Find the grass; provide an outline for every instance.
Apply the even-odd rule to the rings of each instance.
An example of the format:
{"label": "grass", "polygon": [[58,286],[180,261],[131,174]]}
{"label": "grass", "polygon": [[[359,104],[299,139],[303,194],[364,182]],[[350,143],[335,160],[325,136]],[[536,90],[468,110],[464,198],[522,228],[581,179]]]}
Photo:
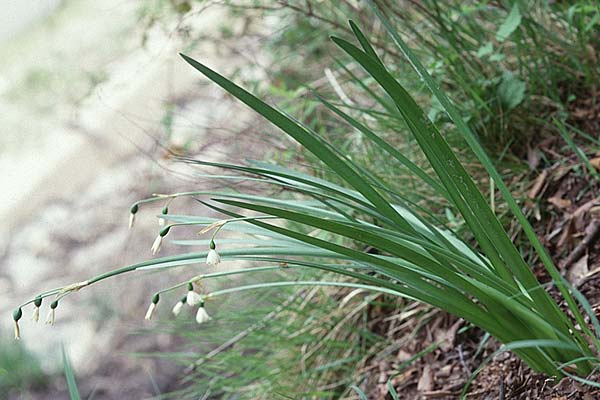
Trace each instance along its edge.
{"label": "grass", "polygon": [[[39,387],[46,383],[47,378],[41,368],[39,360],[21,345],[8,340],[0,340],[0,392],[7,394],[25,393],[29,389]],[[3,334],[2,337],[6,338],[9,334]]]}
{"label": "grass", "polygon": [[[371,332],[369,314],[373,307],[384,307],[395,310],[399,304],[392,297],[359,293],[347,297],[352,291],[345,292],[319,287],[299,290],[284,289],[245,294],[241,293],[234,298],[225,299],[214,315],[216,321],[202,330],[174,328],[172,333],[185,332],[186,344],[183,348],[188,355],[185,359],[174,355],[188,370],[182,386],[187,387],[169,395],[174,398],[195,398],[201,392],[206,393],[209,389],[212,396],[223,398],[266,398],[290,396],[295,397],[332,396],[343,396],[357,377],[355,370],[365,364],[368,355],[376,354],[390,344],[388,338]],[[343,301],[345,296],[348,307],[339,308],[338,296]],[[228,339],[224,340],[224,332],[240,332]],[[189,353],[191,347],[203,356],[198,358]],[[193,372],[189,370],[189,365],[195,365]],[[246,304],[241,311],[238,304]],[[223,343],[229,343],[228,347],[222,348]]]}

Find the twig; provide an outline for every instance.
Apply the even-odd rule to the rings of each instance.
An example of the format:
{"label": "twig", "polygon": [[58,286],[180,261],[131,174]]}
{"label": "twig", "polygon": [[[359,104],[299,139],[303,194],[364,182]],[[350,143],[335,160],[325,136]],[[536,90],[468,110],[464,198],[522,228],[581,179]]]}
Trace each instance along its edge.
{"label": "twig", "polygon": [[595,243],[600,237],[600,220],[594,219],[590,225],[586,229],[586,235],[583,240],[579,243],[571,253],[564,261],[562,264],[562,268],[566,268],[578,260],[584,255],[585,251]]}

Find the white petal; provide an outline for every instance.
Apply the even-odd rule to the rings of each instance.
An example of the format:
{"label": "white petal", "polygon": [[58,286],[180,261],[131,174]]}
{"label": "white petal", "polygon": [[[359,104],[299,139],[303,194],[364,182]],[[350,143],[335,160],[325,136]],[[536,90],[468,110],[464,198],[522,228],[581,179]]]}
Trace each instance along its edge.
{"label": "white petal", "polygon": [[54,325],[55,321],[55,309],[50,309],[46,320],[46,324]]}
{"label": "white petal", "polygon": [[159,217],[158,221],[158,225],[162,227],[163,226],[164,226],[166,222],[164,218],[160,217]]}
{"label": "white petal", "polygon": [[16,340],[20,340],[20,329],[19,325],[17,321],[14,321],[14,330],[15,338]]}
{"label": "white petal", "polygon": [[156,304],[152,302],[151,303],[149,307],[145,316],[146,321],[147,320],[150,320],[152,317],[156,308]]}
{"label": "white petal", "polygon": [[39,307],[34,307],[34,309],[32,317],[32,321],[37,322],[39,321]]}
{"label": "white petal", "polygon": [[152,254],[154,255],[158,253],[161,247],[162,241],[162,236],[158,235],[155,240],[151,248]]}
{"label": "white petal", "polygon": [[187,293],[186,299],[186,303],[190,306],[195,306],[199,304],[202,300],[202,296],[196,292],[191,290]]}
{"label": "white petal", "polygon": [[128,226],[130,230],[133,227],[135,219],[135,215],[134,213],[130,213],[129,219],[129,223]]}
{"label": "white petal", "polygon": [[212,318],[209,316],[204,307],[199,307],[199,308],[196,315],[196,322],[199,324],[201,324],[211,320]]}
{"label": "white petal", "polygon": [[220,262],[220,257],[217,251],[213,249],[210,249],[207,255],[206,264],[209,265],[218,265]]}
{"label": "white petal", "polygon": [[172,310],[172,313],[176,316],[178,316],[181,311],[184,304],[182,301],[180,301],[176,303]]}

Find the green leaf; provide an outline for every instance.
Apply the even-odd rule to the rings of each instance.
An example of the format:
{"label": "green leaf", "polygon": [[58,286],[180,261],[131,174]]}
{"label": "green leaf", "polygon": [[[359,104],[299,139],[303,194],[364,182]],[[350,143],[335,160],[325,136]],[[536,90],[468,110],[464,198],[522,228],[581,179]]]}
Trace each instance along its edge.
{"label": "green leaf", "polygon": [[81,400],[81,399],[75,378],[75,375],[68,356],[63,345],[62,350],[62,354],[65,376],[66,380],[70,398],[72,400]]}
{"label": "green leaf", "polygon": [[502,78],[502,80],[497,89],[497,95],[503,107],[508,110],[511,110],[518,106],[524,99],[525,91],[525,82],[519,79],[509,72],[505,72]]}
{"label": "green leaf", "polygon": [[515,2],[509,14],[506,19],[499,28],[496,34],[496,41],[502,42],[506,40],[519,26],[521,22],[522,17],[517,2]]}
{"label": "green leaf", "polygon": [[366,395],[358,386],[354,385],[352,385],[351,388],[356,392],[359,397],[360,400],[368,400],[367,396]]}
{"label": "green leaf", "polygon": [[380,193],[367,183],[365,179],[350,166],[348,162],[340,158],[326,146],[324,146],[322,140],[318,139],[304,128],[289,117],[278,111],[247,91],[201,63],[181,53],[182,58],[193,67],[265,118],[301,144],[337,173],[344,180],[362,194],[385,215],[404,229],[411,229],[410,225],[400,216]]}
{"label": "green leaf", "polygon": [[[419,76],[444,107],[447,113],[472,150],[493,179],[506,202],[538,254],[542,262],[551,276],[574,315],[576,320],[587,335],[594,336],[585,322],[583,316],[579,310],[572,295],[568,291],[565,278],[560,273],[552,261],[528,220],[517,203],[488,156],[474,134],[461,116],[458,110],[429,74],[409,47],[402,39],[397,31],[375,3],[371,0],[366,0],[388,32],[394,42],[410,63]],[[572,322],[562,314],[561,318],[574,333],[575,338],[582,347],[582,351],[589,353],[589,349],[583,338],[576,330]]]}

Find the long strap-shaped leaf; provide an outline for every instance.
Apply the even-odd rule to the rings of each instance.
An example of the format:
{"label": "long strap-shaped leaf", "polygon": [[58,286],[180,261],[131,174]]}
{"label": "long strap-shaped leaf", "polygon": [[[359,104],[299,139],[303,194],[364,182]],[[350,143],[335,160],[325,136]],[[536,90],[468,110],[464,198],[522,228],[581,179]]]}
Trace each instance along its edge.
{"label": "long strap-shaped leaf", "polygon": [[[248,223],[279,233],[329,251],[335,252],[341,256],[349,257],[354,260],[368,263],[378,270],[388,273],[417,292],[411,292],[413,297],[465,318],[480,326],[486,326],[496,330],[500,325],[492,318],[467,297],[451,286],[443,285],[444,281],[438,278],[438,282],[434,284],[422,278],[421,274],[409,269],[399,268],[399,265],[386,258],[376,256],[346,247],[281,227],[255,220],[249,220]],[[242,216],[228,210],[203,202],[206,206],[235,218]],[[436,278],[431,276],[431,280]]]}
{"label": "long strap-shaped leaf", "polygon": [[386,152],[395,158],[412,172],[433,188],[444,197],[448,196],[445,189],[429,175],[387,142],[378,136],[364,125],[344,112],[340,109],[320,96],[317,96],[320,101],[328,108],[334,112],[355,128],[365,135]]}
{"label": "long strap-shaped leaf", "polygon": [[[529,222],[483,148],[456,108],[430,75],[421,63],[378,7],[372,0],[367,1],[388,32],[394,42],[410,63],[429,89],[442,105],[447,113],[497,186],[511,211],[518,221],[530,242],[537,252],[542,262],[556,284],[562,295],[567,302],[577,321],[587,335],[593,336],[584,319],[575,301],[569,292],[568,285],[552,261]],[[581,345],[585,346],[585,341],[574,331]]]}
{"label": "long strap-shaped leaf", "polygon": [[[539,284],[508,237],[498,220],[491,212],[485,200],[450,148],[434,126],[428,120],[420,108],[403,88],[387,71],[381,64],[345,40],[333,38],[335,42],[358,62],[376,79],[394,100],[441,180],[473,231],[487,256],[492,260],[497,270],[508,283],[512,282],[508,269],[518,278],[528,291],[535,289]],[[553,321],[557,327],[563,326],[566,332],[567,324],[566,319],[545,291],[535,291],[531,294],[536,300],[541,312]]]}
{"label": "long strap-shaped leaf", "polygon": [[249,92],[197,61],[185,55],[181,54],[184,60],[207,77],[254,110],[299,142],[333,170],[349,184],[362,194],[386,216],[397,223],[403,229],[411,232],[412,228],[385,199],[345,162],[330,151],[327,147],[323,145],[304,129],[289,118],[253,95]]}
{"label": "long strap-shaped leaf", "polygon": [[[406,291],[410,288],[418,290],[417,292],[410,292],[412,297],[428,303],[461,316],[487,330],[504,343],[509,343],[515,340],[525,340],[533,338],[540,338],[539,333],[546,332],[541,338],[560,338],[568,340],[541,316],[532,311],[530,306],[525,305],[491,287],[473,281],[485,294],[485,300],[491,301],[488,309],[493,310],[493,314],[482,310],[473,309],[474,303],[468,300],[455,290],[454,285],[449,285],[437,275],[425,274],[401,266],[388,257],[377,257],[291,230],[255,220],[249,220],[248,222],[319,247],[325,248],[356,260],[361,260],[372,265],[375,270],[400,282],[408,287],[402,286]],[[524,349],[518,354],[533,367],[549,374],[556,374],[556,370],[549,359],[544,349]],[[209,207],[233,217],[240,217],[240,215],[204,202]],[[569,360],[580,355],[579,353],[565,355],[556,359],[563,360]],[[419,275],[430,280],[436,281],[437,285],[431,285],[426,281],[418,278]],[[258,208],[251,205],[245,205],[247,209]],[[507,330],[505,326],[512,326],[516,329]],[[242,206],[241,202],[234,205]],[[279,213],[272,210],[274,215]],[[267,211],[266,207],[260,211]],[[489,321],[490,316],[494,322]],[[488,295],[493,295],[494,300]],[[321,220],[321,224],[327,222]]]}

